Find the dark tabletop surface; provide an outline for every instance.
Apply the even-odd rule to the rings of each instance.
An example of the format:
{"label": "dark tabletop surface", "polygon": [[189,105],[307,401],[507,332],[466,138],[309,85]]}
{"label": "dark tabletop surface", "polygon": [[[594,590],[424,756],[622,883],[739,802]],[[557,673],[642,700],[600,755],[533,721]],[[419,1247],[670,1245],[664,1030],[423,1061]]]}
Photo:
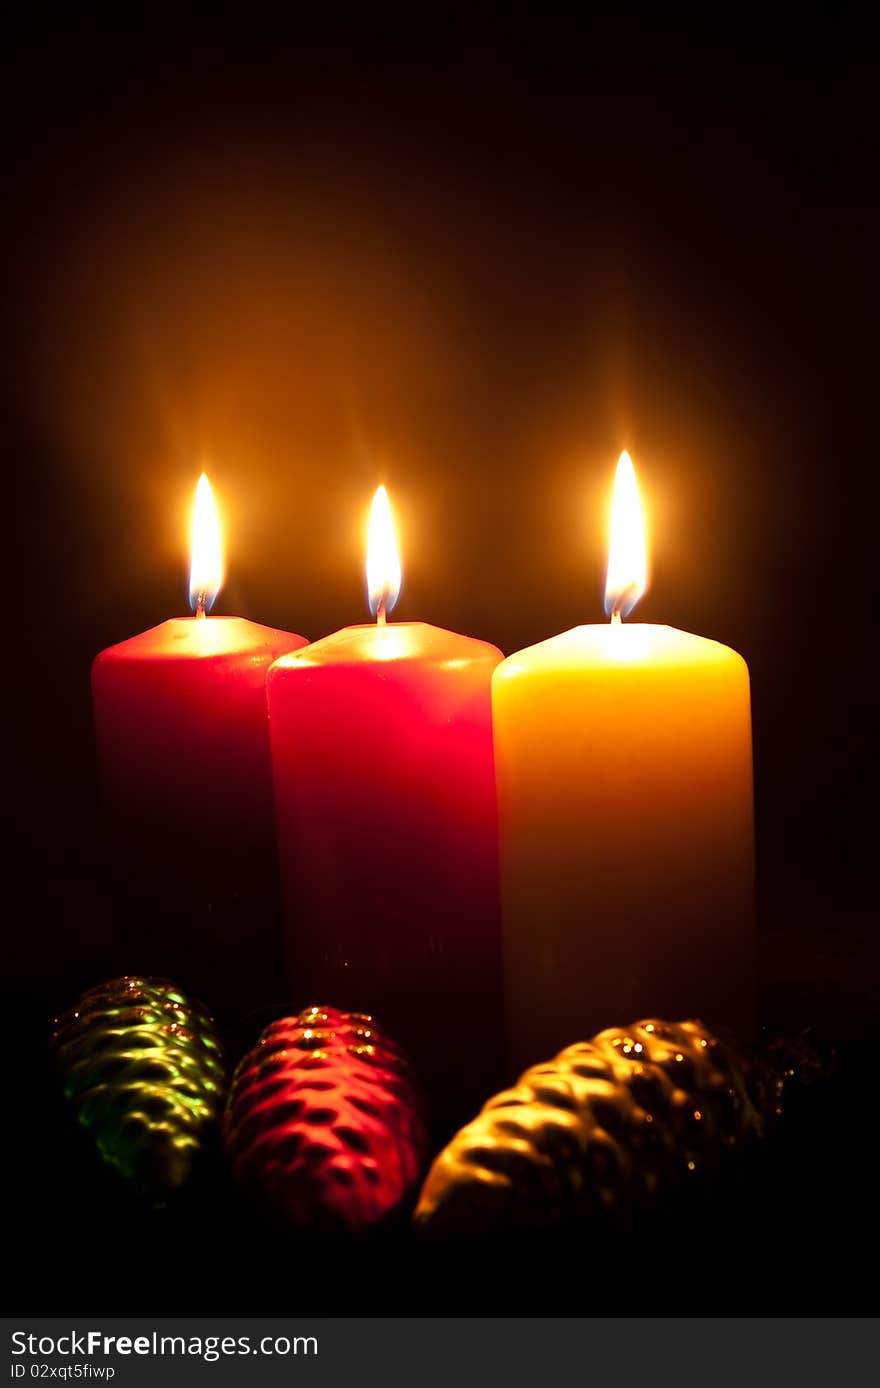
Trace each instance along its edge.
{"label": "dark tabletop surface", "polygon": [[[414,1239],[404,1224],[369,1238],[316,1240],[285,1236],[259,1222],[228,1181],[219,1157],[208,1160],[188,1189],[171,1206],[150,1213],[119,1193],[68,1135],[47,1064],[46,1041],[51,1016],[86,985],[107,977],[108,960],[99,953],[57,962],[10,978],[4,1012],[11,1029],[7,1047],[14,1082],[7,1101],[8,1243],[15,1309],[52,1313],[185,1314],[863,1314],[875,1309],[863,1257],[878,1234],[878,1182],[873,1168],[874,1038],[880,991],[874,962],[871,920],[829,920],[800,903],[792,922],[764,932],[761,941],[762,1021],[766,1033],[793,1032],[807,1023],[837,1048],[835,1073],[801,1097],[782,1132],[712,1191],[671,1200],[623,1230],[590,1225],[549,1237],[436,1245]],[[232,1030],[226,1034],[231,1052],[240,1042]]]}

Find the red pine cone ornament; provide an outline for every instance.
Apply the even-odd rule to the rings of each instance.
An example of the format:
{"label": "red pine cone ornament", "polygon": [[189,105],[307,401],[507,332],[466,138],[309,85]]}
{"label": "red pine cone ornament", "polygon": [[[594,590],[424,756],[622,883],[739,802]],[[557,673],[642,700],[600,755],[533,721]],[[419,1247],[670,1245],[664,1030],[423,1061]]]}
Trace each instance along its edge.
{"label": "red pine cone ornament", "polygon": [[378,1224],[405,1202],[415,1189],[426,1160],[428,1145],[426,1110],[420,1089],[406,1058],[367,1015],[314,1006],[270,1025],[239,1065],[233,1079],[224,1122],[225,1146],[237,1179],[298,1227],[362,1230]]}

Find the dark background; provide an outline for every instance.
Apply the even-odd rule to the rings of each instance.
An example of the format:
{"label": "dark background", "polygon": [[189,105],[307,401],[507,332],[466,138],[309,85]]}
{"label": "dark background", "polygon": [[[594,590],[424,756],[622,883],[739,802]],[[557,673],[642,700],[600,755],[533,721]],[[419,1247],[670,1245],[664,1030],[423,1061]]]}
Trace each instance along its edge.
{"label": "dark background", "polygon": [[[496,642],[506,653],[581,622],[601,620],[607,494],[619,449],[631,450],[649,508],[653,586],[635,615],[721,639],[745,655],[753,678],[758,862],[766,1017],[780,1024],[817,1017],[861,1044],[876,1015],[876,814],[870,769],[876,708],[874,596],[877,308],[876,62],[860,8],[810,5],[715,13],[618,7],[616,17],[547,4],[518,9],[461,6],[323,19],[296,15],[279,31],[255,5],[231,20],[186,9],[37,19],[7,42],[6,254],[9,494],[8,669],[20,703],[9,725],[9,813],[24,836],[11,886],[6,952],[30,1047],[51,1011],[86,982],[105,945],[88,671],[97,650],[186,610],[188,508],[199,469],[210,471],[226,520],[228,581],[216,608],[316,637],[364,617],[362,531],[371,491],[385,480],[398,514],[405,572],[398,617],[423,619]],[[827,1226],[847,1166],[820,1177]]]}

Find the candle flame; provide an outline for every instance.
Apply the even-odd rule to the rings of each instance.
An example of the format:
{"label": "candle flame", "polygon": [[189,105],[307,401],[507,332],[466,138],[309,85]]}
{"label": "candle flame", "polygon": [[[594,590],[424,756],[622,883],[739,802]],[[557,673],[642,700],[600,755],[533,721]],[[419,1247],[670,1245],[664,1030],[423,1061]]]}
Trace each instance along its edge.
{"label": "candle flame", "polygon": [[399,595],[401,583],[401,568],[394,524],[386,488],[379,485],[373,499],[369,523],[366,570],[368,594],[370,611],[382,624],[386,614],[393,610]]}
{"label": "candle flame", "polygon": [[629,453],[625,450],[621,453],[617,466],[611,512],[611,532],[604,605],[606,614],[615,620],[628,616],[647,589],[648,584],[645,522],[634,469]]}
{"label": "candle flame", "polygon": [[197,484],[192,522],[191,544],[190,605],[195,614],[202,616],[211,609],[223,582],[223,562],[219,520],[211,486],[206,474],[202,473]]}

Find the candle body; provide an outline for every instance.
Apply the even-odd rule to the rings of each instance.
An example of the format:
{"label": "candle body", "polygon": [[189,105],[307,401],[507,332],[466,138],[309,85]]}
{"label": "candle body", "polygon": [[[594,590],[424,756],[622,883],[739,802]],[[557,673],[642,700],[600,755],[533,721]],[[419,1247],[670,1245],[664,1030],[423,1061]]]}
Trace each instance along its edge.
{"label": "candle body", "polygon": [[754,1023],[754,900],[752,757],[748,669],[730,648],[667,627],[610,624],[581,627],[509,657],[493,676],[493,714],[498,793],[508,1062],[511,1074],[608,1025],[617,1016],[697,1017],[750,1034]]}
{"label": "candle body", "polygon": [[168,974],[213,1002],[222,992],[224,1004],[247,1006],[270,984],[278,992],[279,911],[265,683],[268,667],[282,653],[305,644],[302,637],[230,616],[173,620],[102,652],[93,663],[92,688],[113,897],[115,946],[121,968]]}
{"label": "candle body", "polygon": [[268,678],[271,741],[291,986],[296,1003],[316,1001],[369,1012],[413,1055],[443,1109],[460,1113],[498,1072],[501,1055],[501,979],[496,814],[491,734],[490,674],[502,655],[495,647],[420,623],[347,628],[275,663]]}

